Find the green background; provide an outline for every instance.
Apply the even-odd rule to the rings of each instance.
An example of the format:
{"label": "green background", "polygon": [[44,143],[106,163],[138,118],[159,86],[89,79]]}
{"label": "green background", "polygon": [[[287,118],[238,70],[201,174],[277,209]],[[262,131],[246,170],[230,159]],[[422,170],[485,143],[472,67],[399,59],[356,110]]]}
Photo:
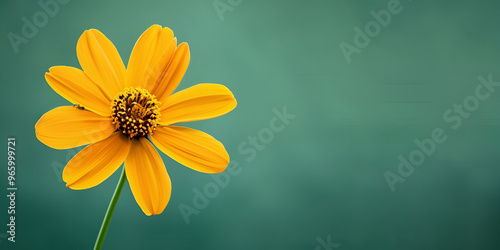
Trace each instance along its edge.
{"label": "green background", "polygon": [[[60,179],[62,168],[78,150],[54,150],[36,140],[34,126],[41,115],[53,108],[70,104],[51,89],[43,75],[53,65],[79,66],[76,56],[76,43],[83,30],[97,28],[113,42],[126,63],[137,37],[153,23],[170,27],[180,42],[189,42],[192,62],[178,90],[203,82],[223,83],[234,93],[239,105],[233,112],[219,118],[188,124],[214,136],[224,144],[234,162],[243,169],[202,209],[186,223],[178,207],[181,203],[193,207],[194,190],[201,190],[215,180],[209,175],[196,172],[161,154],[172,181],[173,189],[170,203],[161,215],[148,217],[143,214],[126,184],[116,210],[103,249],[322,249],[320,241],[336,243],[335,249],[500,249],[500,130],[500,91],[491,93],[455,131],[443,118],[444,112],[475,93],[479,75],[500,82],[500,18],[498,1],[464,1],[401,0],[402,11],[392,16],[390,22],[348,63],[339,45],[343,42],[353,45],[356,26],[362,29],[375,18],[369,12],[387,9],[388,0],[244,1],[225,12],[222,21],[211,0],[159,1],[73,1],[63,5],[16,53],[6,36],[11,32],[20,35],[24,17],[30,20],[43,8],[34,1],[0,1],[0,26],[1,132],[5,151],[8,136],[15,137],[17,158],[16,244],[5,239],[6,226],[0,226],[0,249],[91,249],[119,176],[118,172],[96,188],[80,191],[69,190]],[[429,138],[434,128],[442,128],[447,137],[403,183],[397,183],[392,193],[384,176],[386,171],[398,174],[399,154],[406,158],[417,148],[413,140]],[[264,132],[275,115],[273,109],[281,110],[286,106],[287,112],[297,116],[251,159],[237,148],[250,137]],[[0,224],[7,225],[7,159],[0,172],[1,183]],[[239,2],[220,0],[227,4]]]}

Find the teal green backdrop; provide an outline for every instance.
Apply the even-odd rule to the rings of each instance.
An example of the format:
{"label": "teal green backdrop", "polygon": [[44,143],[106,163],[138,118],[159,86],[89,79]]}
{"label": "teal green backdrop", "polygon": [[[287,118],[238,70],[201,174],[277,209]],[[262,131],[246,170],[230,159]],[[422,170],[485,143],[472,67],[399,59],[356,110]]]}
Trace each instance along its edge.
{"label": "teal green backdrop", "polygon": [[[76,43],[83,31],[92,28],[100,30],[115,44],[125,64],[138,37],[152,24],[170,27],[180,42],[189,42],[192,60],[178,91],[200,83],[219,83],[229,87],[238,101],[238,108],[223,117],[188,124],[212,135],[224,144],[231,157],[231,169],[214,176],[196,172],[161,154],[172,181],[172,194],[169,204],[161,215],[146,217],[137,204],[127,183],[119,201],[104,244],[104,249],[480,249],[500,249],[500,88],[500,3],[496,1],[366,0],[271,1],[229,0],[143,1],[84,1],[70,0],[0,1],[1,141],[7,151],[7,138],[16,137],[16,243],[7,240],[8,209],[7,152],[0,168],[0,249],[91,249],[119,177],[117,172],[98,187],[80,191],[69,190],[61,179],[62,168],[81,148],[57,151],[36,140],[34,125],[44,113],[56,107],[71,104],[52,90],[43,77],[52,65],[79,66],[76,54]],[[36,29],[22,28],[31,25]]]}

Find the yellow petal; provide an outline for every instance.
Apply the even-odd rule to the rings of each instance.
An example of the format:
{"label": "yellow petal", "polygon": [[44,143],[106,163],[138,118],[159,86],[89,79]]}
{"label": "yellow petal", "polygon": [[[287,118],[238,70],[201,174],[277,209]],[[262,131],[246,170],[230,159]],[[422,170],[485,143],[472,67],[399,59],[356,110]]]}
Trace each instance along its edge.
{"label": "yellow petal", "polygon": [[133,194],[138,204],[146,215],[153,215],[160,214],[167,205],[170,198],[171,190],[171,183],[163,162],[159,154],[150,142],[144,138],[133,139],[129,154],[125,162],[125,168],[127,177]]}
{"label": "yellow petal", "polygon": [[180,163],[197,171],[207,173],[219,173],[225,170],[230,160],[229,156],[224,147],[223,144],[208,134],[201,131],[185,127],[171,126],[159,126],[150,137],[155,146],[170,157]]}
{"label": "yellow petal", "polygon": [[72,158],[65,167],[63,173],[63,180],[67,183],[67,187],[77,190],[91,188],[101,183],[114,173],[126,159],[131,143],[129,139],[120,132],[117,132],[104,140],[90,145],[86,147]]}
{"label": "yellow petal", "polygon": [[157,86],[162,83],[163,77],[164,77],[175,51],[177,44],[177,39],[173,38],[164,51],[161,53],[159,58],[155,59],[148,71],[144,81],[145,83],[144,88],[148,89],[152,93]]}
{"label": "yellow petal", "polygon": [[[147,89],[151,91],[156,84],[156,80],[161,74],[163,70],[168,64],[172,56],[176,46],[176,40],[174,39],[172,30],[166,27],[162,29],[160,25],[153,25],[143,33],[136,43],[130,57],[127,68],[126,86],[139,87]],[[163,57],[165,58],[160,63],[159,59]]]}
{"label": "yellow petal", "polygon": [[[190,57],[189,47],[187,43],[181,43],[175,50],[174,54],[169,63],[167,67],[162,70],[162,74],[157,78],[156,88],[151,91],[157,98],[160,102],[164,102],[173,92],[176,88],[182,79],[189,65]],[[164,60],[160,65],[165,63]]]}
{"label": "yellow petal", "polygon": [[48,146],[57,149],[67,149],[100,141],[110,136],[115,130],[110,117],[104,117],[87,110],[80,110],[70,106],[62,106],[54,109],[44,114],[35,125],[37,139]]}
{"label": "yellow petal", "polygon": [[45,73],[45,78],[49,85],[60,95],[69,101],[74,104],[79,104],[83,106],[87,109],[91,110],[100,115],[105,116],[111,116],[110,106],[112,100],[103,93],[102,89],[82,71],[76,68],[64,66],[50,67],[50,73]]}
{"label": "yellow petal", "polygon": [[92,29],[84,32],[79,39],[77,45],[77,56],[81,66],[85,73],[105,90],[109,96],[113,97],[125,88],[125,78],[126,70],[120,56],[111,41],[107,39],[107,37],[99,31],[94,29]]}
{"label": "yellow petal", "polygon": [[168,125],[176,123],[183,122],[207,119],[220,116],[229,112],[236,107],[237,103],[231,91],[224,86],[219,84],[199,84],[178,92],[169,97],[162,105],[160,109],[161,113],[161,118],[160,123],[163,125]]}

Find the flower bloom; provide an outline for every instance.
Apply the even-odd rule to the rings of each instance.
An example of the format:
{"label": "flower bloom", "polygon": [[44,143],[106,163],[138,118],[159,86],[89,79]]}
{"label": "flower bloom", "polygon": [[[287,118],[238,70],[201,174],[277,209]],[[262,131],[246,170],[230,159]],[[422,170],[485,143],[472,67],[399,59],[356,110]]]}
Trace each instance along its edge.
{"label": "flower bloom", "polygon": [[211,136],[201,131],[181,126],[173,126],[177,123],[208,119],[226,114],[236,107],[236,101],[233,95],[225,86],[217,84],[199,84],[173,94],[187,69],[190,59],[188,43],[177,44],[177,40],[169,28],[153,25],[143,33],[134,46],[126,69],[113,43],[97,29],[86,30],[77,41],[77,56],[83,71],[77,68],[65,66],[51,67],[44,77],[52,89],[75,105],[58,107],[44,114],[35,125],[36,136],[43,144],[56,149],[66,149],[90,144],[73,157],[64,168],[63,179],[69,188],[78,190],[94,187],[109,177],[125,162],[125,171],[133,194],[138,204],[146,215],[160,214],[169,202],[171,191],[171,182],[163,162],[154,145],[174,160],[194,170],[206,173],[218,173],[224,171],[229,162],[229,156],[222,144]]}

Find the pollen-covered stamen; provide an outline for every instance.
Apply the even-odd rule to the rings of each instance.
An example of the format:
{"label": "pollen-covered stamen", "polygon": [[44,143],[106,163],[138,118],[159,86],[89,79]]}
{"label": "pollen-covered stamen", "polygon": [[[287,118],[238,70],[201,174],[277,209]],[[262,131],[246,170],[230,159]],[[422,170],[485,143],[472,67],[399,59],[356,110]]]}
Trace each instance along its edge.
{"label": "pollen-covered stamen", "polygon": [[112,121],[116,128],[131,138],[143,137],[149,134],[152,134],[158,123],[160,117],[159,106],[160,102],[156,100],[155,96],[149,93],[147,90],[139,88],[127,88],[116,96],[112,103],[112,114],[111,112]]}

